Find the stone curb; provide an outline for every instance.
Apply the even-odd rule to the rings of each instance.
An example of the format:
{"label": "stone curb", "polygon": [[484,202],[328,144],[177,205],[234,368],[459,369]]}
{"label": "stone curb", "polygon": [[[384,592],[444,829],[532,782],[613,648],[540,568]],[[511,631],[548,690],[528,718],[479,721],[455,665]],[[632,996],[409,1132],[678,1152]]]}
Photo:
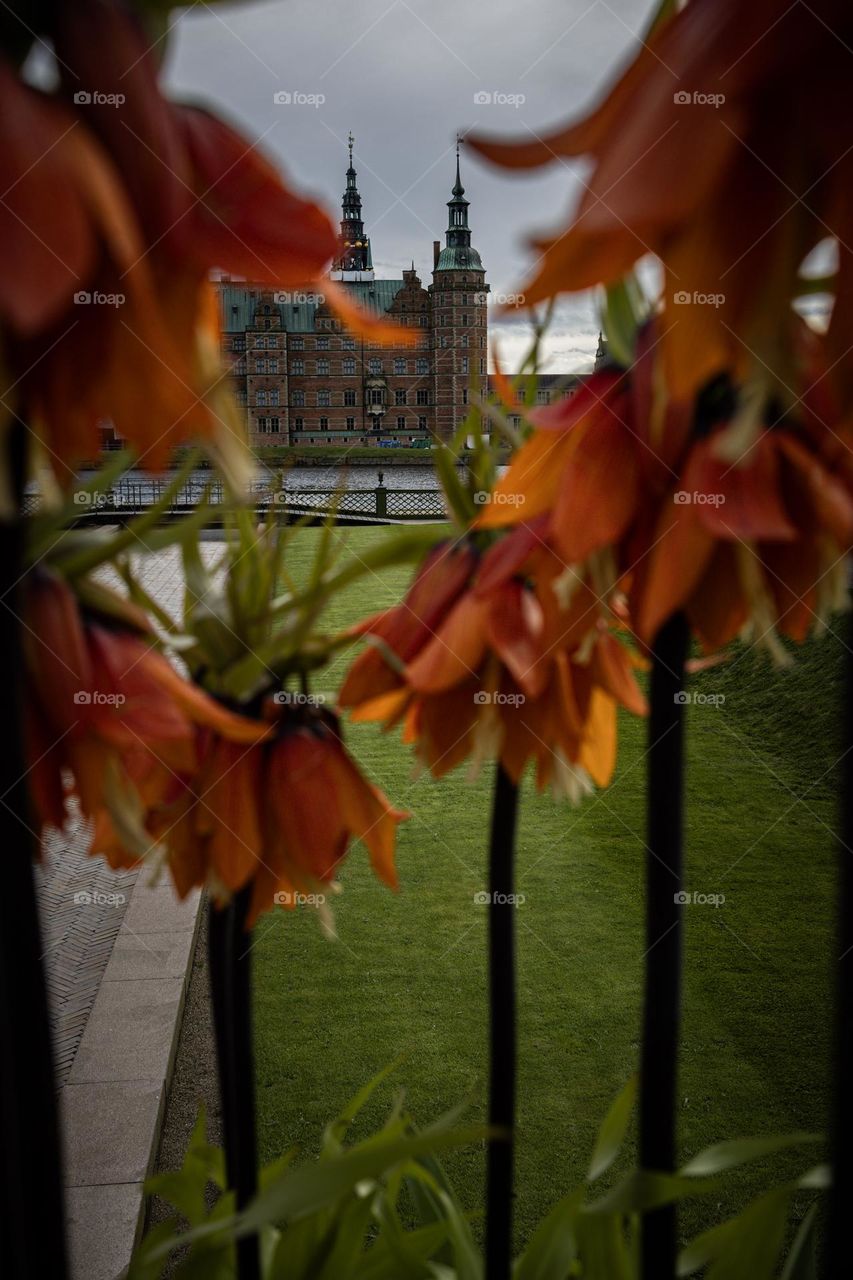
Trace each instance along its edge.
{"label": "stone curb", "polygon": [[66,1200],[72,1280],[114,1280],[126,1270],[141,1230],[144,1205],[143,1184],[154,1165],[173,1067],[200,914],[201,895],[196,892],[180,903],[170,885],[148,886],[142,874],[136,882],[65,1086],[60,1091],[59,1102],[65,1154]]}

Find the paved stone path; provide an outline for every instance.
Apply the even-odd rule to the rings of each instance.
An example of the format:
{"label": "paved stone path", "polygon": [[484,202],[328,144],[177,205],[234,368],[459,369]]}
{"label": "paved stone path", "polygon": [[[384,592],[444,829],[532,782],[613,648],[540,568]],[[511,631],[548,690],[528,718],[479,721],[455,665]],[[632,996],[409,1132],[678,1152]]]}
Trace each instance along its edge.
{"label": "paved stone path", "polygon": [[[73,1280],[113,1280],[127,1266],[141,1222],[143,1181],[152,1167],[169,1084],[199,912],[199,894],[181,904],[165,880],[153,888],[145,870],[113,872],[102,859],[87,856],[89,833],[86,823],[76,819],[64,833],[48,836],[36,875],[44,945],[43,959],[50,1000],[64,1145],[69,1230]],[[173,615],[181,609],[183,586],[179,554],[172,549],[139,559],[135,566],[147,590]],[[201,552],[209,561],[222,549],[205,544]]]}

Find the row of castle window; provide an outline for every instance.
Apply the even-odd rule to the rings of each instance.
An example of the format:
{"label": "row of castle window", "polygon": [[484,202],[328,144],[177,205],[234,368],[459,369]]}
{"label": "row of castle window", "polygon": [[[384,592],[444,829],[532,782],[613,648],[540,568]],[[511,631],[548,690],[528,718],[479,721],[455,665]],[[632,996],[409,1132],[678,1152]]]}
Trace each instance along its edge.
{"label": "row of castle window", "polygon": [[[303,376],[307,373],[316,376],[328,376],[332,373],[329,359],[322,358],[315,361],[312,369],[302,358],[292,358],[289,364],[289,373],[294,376]],[[278,375],[279,371],[279,362],[277,358],[259,358],[254,363],[254,374]],[[410,372],[410,363],[405,359],[396,357],[393,361],[393,374],[397,376],[408,376]],[[341,363],[341,376],[356,376],[357,364],[355,357],[345,357]],[[378,376],[384,373],[384,362],[379,358],[370,358],[367,362],[367,370],[370,375]],[[429,372],[429,359],[422,357],[414,361],[414,371],[417,376],[426,376]],[[238,361],[232,367],[232,373],[242,377],[247,371],[245,361]],[[469,358],[464,355],[461,359],[461,372],[466,375],[469,371]],[[479,360],[480,374],[485,373],[485,357]],[[462,346],[467,348],[467,343],[463,341]]]}
{"label": "row of castle window", "polygon": [[[352,416],[347,416],[343,427],[337,426],[330,427],[330,419],[326,416],[320,416],[318,430],[356,430],[356,418]],[[400,414],[396,419],[396,430],[412,430],[412,420]],[[304,430],[304,417],[298,416],[292,419],[292,431],[297,432]],[[428,420],[426,416],[417,416],[418,430],[424,431],[428,430]],[[272,419],[258,418],[258,430],[263,431],[267,429],[259,424],[269,421],[278,421],[278,419]],[[382,429],[387,429],[384,425]]]}
{"label": "row of castle window", "polygon": [[[279,404],[279,393],[277,389],[269,390],[259,389],[255,396],[255,402],[258,407]],[[365,403],[371,405],[381,405],[385,403],[384,388],[368,388],[365,397]],[[328,389],[320,389],[316,393],[316,407],[332,407],[332,392]],[[415,405],[424,406],[431,404],[429,388],[418,388],[415,393]],[[358,395],[355,389],[346,389],[343,394],[342,402],[345,407],[356,407],[358,403]],[[291,392],[291,404],[296,407],[304,407],[307,403],[305,390],[296,389]],[[397,389],[394,393],[394,405],[405,406],[409,403],[408,392],[404,389]]]}

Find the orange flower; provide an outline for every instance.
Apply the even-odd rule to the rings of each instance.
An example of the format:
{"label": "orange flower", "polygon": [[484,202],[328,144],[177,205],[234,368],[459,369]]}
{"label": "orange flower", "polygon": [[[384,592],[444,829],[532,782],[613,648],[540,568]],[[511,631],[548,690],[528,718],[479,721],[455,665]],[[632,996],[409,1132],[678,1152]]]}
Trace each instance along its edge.
{"label": "orange flower", "polygon": [[179,675],[164,656],[152,649],[146,636],[105,618],[83,615],[67,583],[41,568],[30,573],[25,592],[25,629],[27,733],[31,792],[39,825],[64,826],[68,796],[73,794],[84,816],[119,834],[110,851],[113,866],[135,860],[150,850],[151,840],[145,828],[146,810],[172,788],[176,776],[196,769],[196,727],[204,726],[243,744],[259,741],[269,733],[268,727],[229,712]]}
{"label": "orange flower", "polygon": [[781,8],[772,0],[758,0],[746,7],[737,0],[690,0],[657,25],[600,105],[580,120],[541,140],[502,143],[480,137],[472,144],[495,162],[513,167],[540,166],[560,157],[588,157],[592,166],[568,228],[539,244],[538,271],[524,290],[529,305],[558,293],[618,281],[644,254],[656,253],[665,267],[663,353],[669,394],[687,402],[708,379],[726,369],[738,383],[753,375],[765,382],[767,395],[790,403],[792,344],[789,311],[803,259],[826,236],[837,236],[842,261],[830,334],[832,376],[849,406],[853,372],[849,335],[853,313],[853,209],[851,198],[853,126],[844,106],[853,29],[850,7],[838,0]]}
{"label": "orange flower", "polygon": [[597,599],[587,583],[578,579],[569,604],[561,605],[559,581],[564,567],[531,525],[496,543],[482,558],[471,543],[445,544],[431,552],[402,603],[358,628],[371,644],[353,663],[340,693],[341,706],[353,708],[353,720],[381,720],[389,727],[404,720],[404,740],[415,745],[418,756],[435,776],[442,776],[470,756],[474,764],[495,755],[517,783],[530,759],[536,761],[537,785],[577,797],[593,782],[606,785],[615,764],[616,701],[641,714],[646,706],[631,672],[631,658],[602,621]]}
{"label": "orange flower", "polygon": [[112,420],[118,433],[139,449],[143,465],[159,470],[176,443],[191,438],[226,441],[235,429],[224,402],[208,276],[215,266],[288,287],[316,278],[337,248],[333,224],[318,206],[293,194],[251,144],[204,111],[176,106],[160,94],[154,49],[136,17],[114,0],[83,0],[75,6],[56,6],[50,31],[64,80],[64,95],[48,95],[23,86],[11,68],[0,63],[0,164],[6,197],[0,220],[5,232],[0,306],[7,334],[8,398],[19,418],[43,439],[49,453],[68,468],[98,453],[98,421]]}
{"label": "orange flower", "polygon": [[[282,709],[270,703],[271,725],[243,724],[265,730],[265,740],[252,742],[202,728],[196,732],[197,766],[190,771],[177,772],[167,767],[168,784],[153,791],[145,820],[151,847],[162,846],[176,889],[183,898],[194,886],[204,886],[220,901],[248,884],[253,886],[248,925],[276,904],[291,908],[304,901],[321,906],[352,839],[360,839],[367,846],[375,873],[392,889],[398,886],[394,857],[397,825],[409,815],[392,807],[384,795],[365,779],[344,747],[335,718],[315,708]],[[115,865],[122,858],[121,834],[106,821],[98,831],[95,851],[105,852]]]}
{"label": "orange flower", "polygon": [[[755,633],[782,657],[774,636],[777,629],[798,641],[843,600],[843,557],[853,542],[853,490],[849,448],[823,424],[825,392],[818,377],[804,395],[798,417],[772,410],[755,441],[731,458],[734,391],[727,378],[716,379],[699,397],[692,416],[671,402],[662,412],[653,390],[651,326],[641,333],[637,361],[629,374],[614,369],[593,375],[578,395],[534,416],[538,428],[520,450],[476,523],[482,528],[537,524],[565,562],[593,578],[600,595],[608,599],[618,586],[628,590],[630,615],[640,638],[648,645],[666,619],[682,607],[706,648],[724,646],[751,619]],[[803,331],[804,351],[812,371],[821,367],[819,339]]]}

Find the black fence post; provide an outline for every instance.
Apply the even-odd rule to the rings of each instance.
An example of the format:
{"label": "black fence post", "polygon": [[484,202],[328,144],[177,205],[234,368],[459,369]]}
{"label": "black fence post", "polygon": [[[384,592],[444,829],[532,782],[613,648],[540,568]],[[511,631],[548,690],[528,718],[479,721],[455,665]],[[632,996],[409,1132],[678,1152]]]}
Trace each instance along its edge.
{"label": "black fence post", "polygon": [[489,1045],[489,1126],[505,1131],[503,1136],[490,1138],[487,1157],[486,1212],[486,1280],[510,1280],[512,1254],[514,1133],[515,1129],[516,1055],[516,1011],[514,853],[518,790],[502,766],[497,764],[490,838],[488,928],[490,1036]]}
{"label": "black fence post", "polygon": [[851,1273],[850,1212],[853,1205],[853,1031],[853,646],[853,625],[848,625],[845,691],[842,707],[840,790],[840,824],[835,961],[835,1035],[831,1116],[831,1152],[833,1179],[830,1192],[823,1274],[827,1280],[847,1280]]}
{"label": "black fence post", "polygon": [[[32,1280],[33,1276],[63,1280],[67,1273],[61,1148],[59,1140],[53,1053],[33,865],[35,843],[30,812],[23,730],[20,677],[22,671],[20,582],[23,562],[22,526],[17,516],[0,521],[0,661],[4,675],[0,683],[0,722],[7,728],[0,739],[0,847],[3,851],[4,878],[0,902],[0,1254],[6,1280]],[[22,491],[24,430],[16,429],[11,433],[10,465],[14,494]]]}
{"label": "black fence post", "polygon": [[[208,941],[211,991],[228,1184],[235,1192],[237,1209],[245,1207],[257,1191],[257,1156],[254,1063],[252,1036],[251,937],[245,927],[252,886],[239,891],[223,909],[210,904]],[[237,1240],[237,1280],[259,1280],[260,1271],[258,1235],[250,1235]]]}
{"label": "black fence post", "polygon": [[[661,628],[652,647],[648,741],[645,976],[639,1117],[639,1156],[643,1170],[672,1171],[676,1164],[677,1074],[681,1005],[683,851],[682,846],[683,808],[685,668],[689,635],[686,618],[678,613]],[[641,1251],[643,1280],[674,1280],[677,1248],[676,1206],[668,1205],[645,1214],[642,1223]]]}

